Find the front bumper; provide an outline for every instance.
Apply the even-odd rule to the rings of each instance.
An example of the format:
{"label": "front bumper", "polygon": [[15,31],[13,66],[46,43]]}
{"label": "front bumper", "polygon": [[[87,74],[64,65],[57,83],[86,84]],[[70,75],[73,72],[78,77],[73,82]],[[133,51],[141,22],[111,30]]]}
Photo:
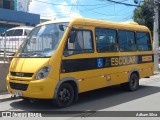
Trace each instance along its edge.
{"label": "front bumper", "polygon": [[54,95],[54,93],[55,83],[51,82],[51,80],[41,79],[43,80],[31,80],[33,81],[25,80],[15,80],[15,79],[13,80],[9,79],[8,75],[7,77],[7,91],[8,89],[9,93],[14,94],[16,92],[20,92],[22,93],[22,97],[37,99],[52,99]]}

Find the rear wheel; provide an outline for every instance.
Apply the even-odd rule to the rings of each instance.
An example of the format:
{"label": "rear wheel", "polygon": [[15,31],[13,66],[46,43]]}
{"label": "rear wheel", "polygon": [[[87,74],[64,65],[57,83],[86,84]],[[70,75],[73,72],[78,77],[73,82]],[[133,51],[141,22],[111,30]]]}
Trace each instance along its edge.
{"label": "rear wheel", "polygon": [[56,106],[61,107],[66,107],[71,105],[74,99],[74,90],[71,84],[67,83],[63,83],[59,88],[56,96],[55,101]]}
{"label": "rear wheel", "polygon": [[122,87],[127,90],[130,91],[134,91],[138,89],[139,85],[139,78],[137,74],[133,73],[134,74],[131,74],[129,81],[130,82],[124,83],[123,82]]}

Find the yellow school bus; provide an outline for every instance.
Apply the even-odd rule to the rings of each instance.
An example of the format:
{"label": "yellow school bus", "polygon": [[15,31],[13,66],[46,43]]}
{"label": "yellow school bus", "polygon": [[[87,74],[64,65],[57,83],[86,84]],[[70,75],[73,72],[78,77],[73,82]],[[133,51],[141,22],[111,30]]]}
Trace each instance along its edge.
{"label": "yellow school bus", "polygon": [[139,79],[153,75],[154,57],[153,59],[152,40],[150,30],[146,27],[133,22],[113,22],[80,18],[74,19],[67,19],[55,20],[43,23],[37,26],[32,30],[15,55],[10,65],[9,73],[7,77],[7,89],[12,94],[22,96],[23,99],[52,99],[57,106],[62,107],[66,107],[72,104],[73,102],[78,100],[78,94],[88,91],[119,84],[124,88],[130,91],[134,91],[138,89],[139,85]]}

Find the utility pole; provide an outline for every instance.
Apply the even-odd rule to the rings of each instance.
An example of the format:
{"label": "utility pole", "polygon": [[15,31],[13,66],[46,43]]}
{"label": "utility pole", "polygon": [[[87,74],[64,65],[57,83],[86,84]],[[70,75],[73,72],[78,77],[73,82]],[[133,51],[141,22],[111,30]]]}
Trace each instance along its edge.
{"label": "utility pole", "polygon": [[[158,72],[159,66],[159,58],[158,54],[159,50],[159,4],[160,0],[154,0],[154,18],[153,33],[153,42],[154,56],[154,71],[157,72]],[[134,0],[134,3],[137,4],[139,3],[139,0]]]}
{"label": "utility pole", "polygon": [[158,4],[159,6],[159,0],[154,0],[154,6],[155,4],[154,9],[154,17],[155,15],[154,20],[153,35],[153,42],[154,56],[154,71],[157,72],[158,72],[159,64],[159,58],[158,54],[159,44],[159,9]]}

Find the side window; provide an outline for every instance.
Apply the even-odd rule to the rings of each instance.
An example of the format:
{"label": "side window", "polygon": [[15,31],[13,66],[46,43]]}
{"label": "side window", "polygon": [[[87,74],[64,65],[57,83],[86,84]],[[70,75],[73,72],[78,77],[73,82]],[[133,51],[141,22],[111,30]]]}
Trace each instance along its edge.
{"label": "side window", "polygon": [[90,53],[93,52],[93,44],[92,35],[91,31],[87,30],[78,30],[74,31],[71,31],[69,36],[67,40],[67,43],[65,48],[64,55],[66,56],[74,54],[86,53]]}
{"label": "side window", "polygon": [[118,36],[119,46],[120,51],[135,51],[137,49],[136,46],[135,37],[134,32],[130,31],[119,30],[118,32]]}
{"label": "side window", "polygon": [[5,33],[7,37],[8,36],[13,36],[14,30],[10,30]]}
{"label": "side window", "polygon": [[32,30],[29,30],[25,29],[24,31],[24,35],[27,36],[30,32]]}
{"label": "side window", "polygon": [[149,35],[149,33],[141,32],[136,32],[136,38],[137,42],[138,50],[143,51],[147,51],[152,50],[152,47]]}
{"label": "side window", "polygon": [[100,52],[112,52],[117,51],[117,41],[116,37],[117,38],[116,34],[116,30],[104,29],[96,29],[96,43],[97,51]]}
{"label": "side window", "polygon": [[23,33],[23,29],[18,29],[14,31],[13,36],[22,36]]}

